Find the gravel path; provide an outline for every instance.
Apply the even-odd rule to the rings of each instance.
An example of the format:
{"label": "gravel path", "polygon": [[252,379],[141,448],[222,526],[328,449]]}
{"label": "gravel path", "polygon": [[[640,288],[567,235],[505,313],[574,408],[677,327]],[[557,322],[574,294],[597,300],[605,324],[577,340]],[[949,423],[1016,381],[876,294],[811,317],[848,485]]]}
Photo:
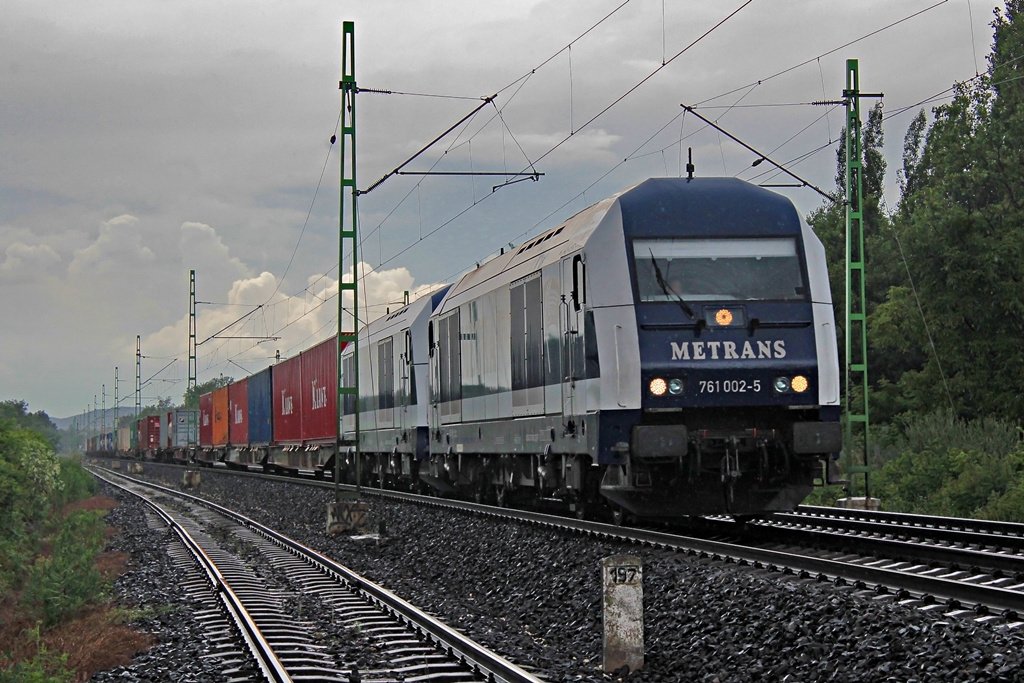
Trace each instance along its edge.
{"label": "gravel path", "polygon": [[[780,576],[692,558],[669,552],[424,507],[370,500],[373,519],[385,525],[387,534],[379,544],[359,543],[325,534],[326,505],[334,498],[330,491],[250,478],[241,479],[205,470],[198,494],[233,508],[333,558],[435,615],[548,681],[690,681],[730,683],[752,681],[1024,681],[1024,633],[975,624],[967,619],[948,620],[823,584],[789,581]],[[646,660],[644,668],[633,673],[601,671],[600,559],[620,552],[639,556],[644,566]],[[152,605],[171,605],[173,627],[158,619],[151,625],[162,645],[145,655],[149,667],[159,660],[167,672],[196,661],[197,644],[187,635],[188,609],[161,568],[169,562],[148,536],[134,529],[117,538],[118,549],[131,551],[139,568],[118,581],[126,599]],[[181,471],[147,465],[146,475],[176,488]],[[111,525],[121,526],[135,506],[127,505],[112,512]],[[116,680],[101,674],[92,680]],[[174,680],[169,678],[140,678],[132,680]]]}

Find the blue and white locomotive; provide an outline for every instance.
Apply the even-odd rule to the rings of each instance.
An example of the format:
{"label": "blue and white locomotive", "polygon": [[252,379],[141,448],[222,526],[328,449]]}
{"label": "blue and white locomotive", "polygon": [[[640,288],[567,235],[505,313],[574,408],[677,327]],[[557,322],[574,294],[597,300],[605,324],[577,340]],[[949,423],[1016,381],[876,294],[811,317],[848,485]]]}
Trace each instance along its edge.
{"label": "blue and white locomotive", "polygon": [[[655,178],[640,183],[578,213],[564,223],[487,262],[417,309],[427,325],[396,335],[391,347],[380,331],[363,340],[363,412],[360,441],[370,469],[436,489],[505,504],[518,497],[563,502],[582,515],[609,509],[614,517],[671,518],[708,514],[754,515],[796,507],[809,492],[829,456],[841,449],[839,378],[835,328],[823,246],[787,198],[737,179]],[[391,403],[381,396],[388,376],[382,353],[412,369],[426,363],[419,390]],[[427,441],[416,448],[403,447],[402,434],[380,422],[380,407],[406,412]]]}

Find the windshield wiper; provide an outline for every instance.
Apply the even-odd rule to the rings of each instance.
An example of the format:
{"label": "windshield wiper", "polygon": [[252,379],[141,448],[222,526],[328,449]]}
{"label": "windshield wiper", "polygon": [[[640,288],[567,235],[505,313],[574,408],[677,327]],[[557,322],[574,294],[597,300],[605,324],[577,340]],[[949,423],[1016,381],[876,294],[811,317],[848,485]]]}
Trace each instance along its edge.
{"label": "windshield wiper", "polygon": [[663,292],[668,296],[672,297],[679,305],[681,309],[685,313],[692,319],[696,319],[693,309],[687,303],[680,295],[669,287],[653,254],[653,250],[649,250],[651,254],[651,262],[654,269],[656,280]]}

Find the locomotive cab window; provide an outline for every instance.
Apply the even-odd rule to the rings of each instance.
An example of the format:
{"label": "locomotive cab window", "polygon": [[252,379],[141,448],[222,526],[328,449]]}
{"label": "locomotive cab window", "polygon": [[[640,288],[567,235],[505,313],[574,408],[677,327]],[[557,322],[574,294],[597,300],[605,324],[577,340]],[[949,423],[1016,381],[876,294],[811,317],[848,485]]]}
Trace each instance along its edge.
{"label": "locomotive cab window", "polygon": [[685,301],[747,301],[751,300],[804,301],[810,299],[796,237],[779,238],[634,240],[633,246],[639,302],[675,301],[679,297]]}

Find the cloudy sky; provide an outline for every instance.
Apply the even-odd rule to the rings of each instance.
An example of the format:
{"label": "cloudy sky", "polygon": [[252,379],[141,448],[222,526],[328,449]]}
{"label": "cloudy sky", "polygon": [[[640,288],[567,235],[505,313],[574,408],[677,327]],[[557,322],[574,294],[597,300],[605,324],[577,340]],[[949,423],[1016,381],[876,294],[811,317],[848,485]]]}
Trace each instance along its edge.
{"label": "cloudy sky", "polygon": [[[517,244],[599,199],[652,175],[678,175],[691,147],[699,176],[732,175],[765,184],[789,179],[749,167],[754,156],[681,109],[684,102],[813,184],[832,191],[843,108],[807,104],[842,96],[845,59],[858,58],[863,92],[884,92],[890,208],[898,202],[895,177],[904,135],[913,114],[948,100],[948,88],[985,70],[991,40],[992,0],[508,0],[199,1],[195,0],[3,0],[0,58],[0,399],[21,399],[55,417],[71,416],[96,403],[113,406],[117,367],[121,405],[134,405],[136,334],[142,339],[143,406],[165,396],[180,403],[187,375],[189,269],[196,270],[199,382],[222,374],[240,378],[332,335],[337,323],[339,149],[329,141],[338,127],[342,21],[355,21],[357,85],[395,93],[357,96],[357,186],[364,190],[493,95],[497,98],[405,170],[517,172],[532,168],[543,176],[491,191],[504,177],[394,176],[359,199],[360,254],[371,319],[410,292],[453,279],[510,242]],[[822,204],[821,196],[806,188],[783,190],[805,215]],[[347,255],[341,273],[352,276]]]}

